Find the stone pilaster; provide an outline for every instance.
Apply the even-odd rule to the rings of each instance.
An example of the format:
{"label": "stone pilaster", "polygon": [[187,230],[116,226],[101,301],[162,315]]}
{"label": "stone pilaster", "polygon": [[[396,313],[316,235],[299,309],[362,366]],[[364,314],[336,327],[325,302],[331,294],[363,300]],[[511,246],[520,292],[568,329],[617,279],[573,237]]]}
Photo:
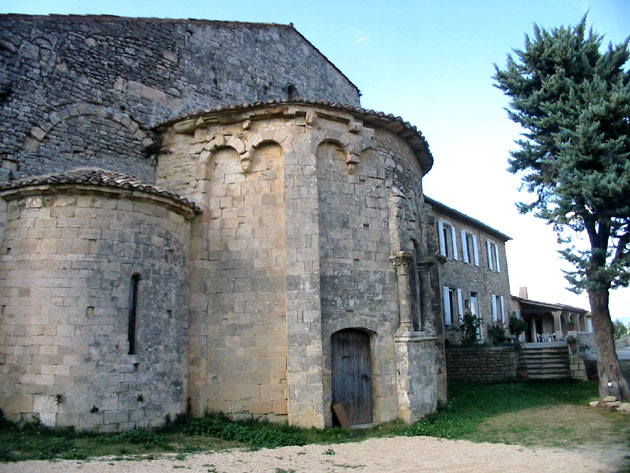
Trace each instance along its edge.
{"label": "stone pilaster", "polygon": [[394,253],[390,259],[396,270],[398,291],[399,307],[399,313],[400,321],[398,331],[400,333],[413,332],[412,303],[411,295],[412,295],[410,280],[410,267],[413,261],[412,253],[405,251],[399,251]]}

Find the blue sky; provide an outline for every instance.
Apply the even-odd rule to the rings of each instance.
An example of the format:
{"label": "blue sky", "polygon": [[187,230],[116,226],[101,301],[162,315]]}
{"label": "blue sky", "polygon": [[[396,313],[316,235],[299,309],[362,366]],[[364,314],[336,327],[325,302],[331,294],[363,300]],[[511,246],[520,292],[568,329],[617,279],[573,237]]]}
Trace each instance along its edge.
{"label": "blue sky", "polygon": [[[0,12],[39,14],[102,14],[285,23],[291,23],[361,89],[363,107],[399,115],[419,128],[427,139],[435,159],[434,167],[423,181],[425,193],[512,236],[507,248],[512,294],[518,294],[519,286],[528,286],[530,298],[550,302],[560,302],[588,308],[588,298],[568,293],[561,269],[565,265],[556,252],[559,248],[553,233],[541,220],[517,214],[514,202],[528,198],[518,193],[519,179],[506,171],[508,156],[520,129],[508,119],[504,110],[508,100],[492,85],[493,64],[504,66],[507,52],[523,46],[524,34],[531,34],[534,22],[545,28],[575,24],[588,12],[588,23],[609,42],[620,43],[630,34],[630,0],[572,0],[382,1],[323,1],[313,2],[245,0],[235,1],[111,1],[107,2],[0,0]],[[630,288],[611,293],[611,316],[630,322]]]}

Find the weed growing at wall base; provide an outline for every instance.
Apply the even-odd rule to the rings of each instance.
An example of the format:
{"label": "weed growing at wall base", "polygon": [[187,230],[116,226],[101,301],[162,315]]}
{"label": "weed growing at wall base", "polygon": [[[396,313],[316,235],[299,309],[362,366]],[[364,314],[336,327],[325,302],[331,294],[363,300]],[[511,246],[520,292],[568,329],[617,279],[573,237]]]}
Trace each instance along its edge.
{"label": "weed growing at wall base", "polygon": [[[531,445],[572,447],[601,438],[614,438],[624,441],[630,440],[630,426],[623,415],[590,408],[586,402],[597,397],[597,383],[552,380],[488,384],[454,382],[449,385],[449,401],[436,412],[411,425],[396,421],[366,429],[346,430],[340,428],[316,429],[304,429],[254,420],[234,421],[222,414],[208,414],[200,418],[180,418],[167,424],[163,430],[139,429],[117,434],[78,433],[68,429],[50,429],[37,422],[26,424],[20,428],[0,417],[0,461],[4,462],[31,459],[81,459],[106,455],[121,459],[130,459],[163,453],[176,453],[180,459],[191,453],[214,451],[234,447],[255,449],[318,443],[323,444],[360,441],[371,437],[424,435],[449,439],[463,439],[480,442],[496,442]],[[334,455],[334,449],[329,447],[327,455]]]}

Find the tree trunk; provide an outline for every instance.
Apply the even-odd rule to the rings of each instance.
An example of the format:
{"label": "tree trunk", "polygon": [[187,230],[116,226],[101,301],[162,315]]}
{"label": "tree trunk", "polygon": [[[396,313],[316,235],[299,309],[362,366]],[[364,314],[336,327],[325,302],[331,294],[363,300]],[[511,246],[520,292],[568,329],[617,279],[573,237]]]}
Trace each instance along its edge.
{"label": "tree trunk", "polygon": [[588,291],[597,353],[597,358],[599,381],[599,390],[600,400],[607,396],[614,396],[618,400],[630,400],[630,390],[626,381],[620,369],[619,361],[616,353],[614,341],[613,326],[610,316],[609,309],[609,294],[607,290],[605,291]]}

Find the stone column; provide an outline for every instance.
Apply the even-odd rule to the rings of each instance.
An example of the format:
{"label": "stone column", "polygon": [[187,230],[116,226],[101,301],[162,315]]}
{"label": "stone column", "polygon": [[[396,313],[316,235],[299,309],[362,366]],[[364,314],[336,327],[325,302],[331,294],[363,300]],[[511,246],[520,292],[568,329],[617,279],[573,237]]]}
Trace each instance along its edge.
{"label": "stone column", "polygon": [[536,329],[535,317],[531,316],[529,320],[530,320],[530,333],[531,339],[533,343],[538,343]]}
{"label": "stone column", "polygon": [[435,263],[434,258],[422,258],[417,264],[418,268],[420,296],[420,312],[419,316],[420,330],[434,333],[434,323],[432,315],[432,301],[429,274],[430,267]]}
{"label": "stone column", "polygon": [[407,251],[397,251],[389,258],[396,270],[398,291],[399,309],[399,316],[400,320],[399,325],[398,332],[403,333],[412,332],[413,329],[411,289],[409,273],[411,264],[413,261],[413,257],[411,253]]}
{"label": "stone column", "polygon": [[562,337],[562,327],[561,318],[562,312],[560,311],[553,311],[552,314],[554,318],[554,332],[556,337],[556,341],[561,341]]}

